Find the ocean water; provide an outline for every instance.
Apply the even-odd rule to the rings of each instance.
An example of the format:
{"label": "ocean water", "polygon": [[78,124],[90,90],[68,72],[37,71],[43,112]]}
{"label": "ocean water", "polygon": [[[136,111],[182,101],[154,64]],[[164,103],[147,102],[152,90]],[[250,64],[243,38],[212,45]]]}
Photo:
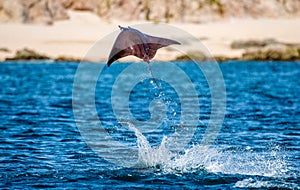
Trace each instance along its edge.
{"label": "ocean water", "polygon": [[[191,79],[183,83],[177,72],[170,73],[166,78],[169,82],[148,77],[151,73],[146,64],[141,63],[140,72],[145,72],[145,76],[135,83],[135,78],[141,77],[137,71],[130,74],[121,74],[128,68],[139,64],[135,63],[114,64],[108,68],[102,64],[84,63],[60,63],[40,61],[41,62],[4,62],[0,64],[0,188],[25,189],[43,188],[50,189],[100,189],[113,187],[117,189],[130,188],[167,189],[171,188],[192,189],[300,189],[300,62],[227,62],[219,65],[225,89],[215,95],[212,89],[214,84],[190,62],[173,63]],[[203,145],[202,141],[208,128],[211,116],[214,111],[214,102],[222,102],[222,97],[226,97],[224,116],[220,128],[209,136],[217,135],[215,140],[208,145]],[[183,138],[180,150],[171,137],[181,127],[194,130],[179,135],[178,139]],[[196,112],[196,124],[191,121],[190,126],[183,126],[182,120],[184,113],[194,117]],[[190,83],[195,84],[195,91],[189,91],[186,87]],[[189,93],[196,93],[197,101],[191,98]],[[131,161],[135,163],[133,167],[123,167]],[[84,75],[77,77],[79,67]],[[158,71],[153,67],[152,75],[157,75]],[[114,145],[121,144],[124,148],[120,150]],[[183,124],[190,122],[189,116]]]}

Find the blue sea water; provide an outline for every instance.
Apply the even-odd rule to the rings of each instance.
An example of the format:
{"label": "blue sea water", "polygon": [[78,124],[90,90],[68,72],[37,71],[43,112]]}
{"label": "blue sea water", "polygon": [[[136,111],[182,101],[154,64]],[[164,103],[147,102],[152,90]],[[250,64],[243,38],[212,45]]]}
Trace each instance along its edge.
{"label": "blue sea water", "polygon": [[[74,85],[75,78],[79,63],[62,63],[39,61],[41,62],[4,62],[0,64],[0,188],[27,189],[39,188],[70,189],[134,188],[163,189],[243,189],[247,188],[270,189],[300,189],[300,62],[227,62],[220,65],[226,89],[226,112],[221,128],[213,144],[208,148],[201,146],[201,139],[207,128],[212,110],[212,93],[206,77],[196,72],[191,62],[173,63],[186,72],[195,84],[200,107],[199,120],[190,143],[174,155],[166,143],[169,136],[175,133],[177,127],[181,125],[180,120],[182,113],[182,100],[176,89],[166,82],[146,78],[137,83],[129,93],[128,107],[134,119],[152,127],[138,128],[137,124],[126,121],[126,117],[120,119],[115,114],[125,112],[122,107],[122,87],[114,89],[118,93],[112,94],[115,82],[125,86],[130,83],[125,80],[117,80],[120,73],[134,63],[115,64],[109,68],[104,68],[93,85],[90,76],[95,73],[101,64],[85,63],[82,68],[86,75],[82,77],[83,86]],[[96,126],[98,121],[113,140],[138,150],[138,166],[129,168],[109,162],[107,156],[126,162],[135,156],[128,152],[124,158],[111,148],[108,139],[99,139],[107,142],[107,147],[101,146],[97,148],[89,145],[86,133],[77,127],[81,124],[89,123],[89,130]],[[76,101],[74,91],[87,98],[90,87],[94,89],[94,100]],[[76,110],[87,117],[87,121],[76,118]],[[167,118],[156,127],[154,115],[159,121],[161,115]],[[96,116],[90,113],[89,105],[95,105]],[[152,103],[157,97],[161,97],[161,102]],[[171,73],[172,78],[178,78],[176,73]],[[130,79],[134,79],[137,74],[133,73]],[[98,129],[93,129],[91,133],[96,134]],[[97,152],[98,149],[106,152]]]}

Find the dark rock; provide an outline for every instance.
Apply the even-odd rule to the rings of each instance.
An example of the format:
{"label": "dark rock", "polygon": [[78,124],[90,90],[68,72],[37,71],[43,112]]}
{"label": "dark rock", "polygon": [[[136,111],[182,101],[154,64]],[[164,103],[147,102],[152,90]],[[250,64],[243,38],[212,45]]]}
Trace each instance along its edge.
{"label": "dark rock", "polygon": [[242,55],[241,59],[244,60],[262,60],[260,61],[267,60],[272,60],[285,61],[289,61],[300,60],[300,47],[296,46],[290,46],[279,44],[281,45],[270,45],[264,48],[248,51],[247,51]]}
{"label": "dark rock", "polygon": [[192,51],[188,52],[186,53],[188,54],[184,54],[176,57],[175,60],[178,61],[184,61],[188,60],[203,61],[208,60],[208,58],[203,52],[197,51]]}
{"label": "dark rock", "polygon": [[73,57],[67,56],[61,55],[63,56],[59,56],[54,59],[55,61],[62,62],[80,62],[81,60],[81,59]]}
{"label": "dark rock", "polygon": [[48,56],[41,54],[29,49],[25,48],[21,50],[19,50],[17,51],[14,57],[8,58],[5,59],[7,60],[35,60],[50,59]]}
{"label": "dark rock", "polygon": [[278,42],[274,39],[266,39],[264,40],[253,40],[239,41],[235,41],[231,43],[231,48],[234,49],[239,49],[256,48],[261,48],[267,46],[271,44],[277,44]]}
{"label": "dark rock", "polygon": [[237,58],[228,57],[224,56],[215,56],[214,59],[218,62],[225,62],[231,60],[236,60]]}
{"label": "dark rock", "polygon": [[0,52],[10,53],[11,51],[7,48],[5,47],[1,47],[0,50]]}
{"label": "dark rock", "polygon": [[262,41],[256,40],[240,41],[236,41],[231,44],[231,48],[236,49],[245,49],[245,53],[243,53],[240,59],[243,60],[280,60],[284,61],[293,60],[299,60],[300,58],[300,45],[298,44],[292,44],[279,42],[273,39],[268,39],[264,40],[260,40]]}

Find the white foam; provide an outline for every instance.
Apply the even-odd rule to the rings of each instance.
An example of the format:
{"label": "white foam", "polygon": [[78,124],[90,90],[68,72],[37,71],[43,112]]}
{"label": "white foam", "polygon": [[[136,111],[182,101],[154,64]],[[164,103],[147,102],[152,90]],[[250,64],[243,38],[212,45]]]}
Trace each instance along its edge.
{"label": "white foam", "polygon": [[259,152],[253,151],[250,146],[243,150],[228,151],[223,151],[199,145],[195,145],[186,149],[180,153],[171,151],[170,148],[172,144],[171,139],[167,137],[163,137],[161,144],[157,147],[152,147],[143,134],[136,128],[132,124],[128,123],[128,126],[130,130],[134,131],[137,138],[138,150],[138,162],[139,167],[158,167],[162,169],[162,172],[169,173],[188,173],[200,171],[204,171],[216,173],[229,174],[250,175],[255,176],[276,177],[285,176],[289,170],[284,156],[277,150],[265,151]]}
{"label": "white foam", "polygon": [[258,180],[254,178],[249,178],[242,180],[235,183],[234,187],[237,188],[274,188],[295,189],[300,189],[300,188],[297,184],[293,183],[280,182],[272,181],[268,181]]}

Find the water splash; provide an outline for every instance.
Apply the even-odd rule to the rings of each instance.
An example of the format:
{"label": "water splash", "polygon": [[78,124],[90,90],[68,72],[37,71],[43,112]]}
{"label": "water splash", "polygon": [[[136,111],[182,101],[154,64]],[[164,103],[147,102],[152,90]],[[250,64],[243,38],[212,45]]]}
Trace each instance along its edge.
{"label": "water splash", "polygon": [[167,137],[164,136],[161,143],[159,147],[152,148],[150,144],[147,140],[145,136],[143,136],[141,132],[130,123],[128,123],[128,128],[133,131],[134,131],[137,138],[138,152],[138,166],[141,167],[156,167],[156,166],[164,164],[172,158],[173,154],[169,150],[167,147]]}
{"label": "water splash", "polygon": [[159,168],[164,173],[180,174],[180,173],[207,172],[227,174],[233,174],[254,176],[277,177],[286,176],[289,169],[285,160],[285,156],[281,154],[279,149],[273,149],[270,151],[255,151],[248,147],[242,150],[219,150],[215,148],[205,147],[207,146],[194,145],[184,150],[184,152],[175,152],[170,149],[172,143],[170,138],[164,136],[160,145],[156,147],[152,147],[143,134],[131,123],[127,123],[130,130],[134,131],[137,138],[138,152],[138,167],[152,167]]}

